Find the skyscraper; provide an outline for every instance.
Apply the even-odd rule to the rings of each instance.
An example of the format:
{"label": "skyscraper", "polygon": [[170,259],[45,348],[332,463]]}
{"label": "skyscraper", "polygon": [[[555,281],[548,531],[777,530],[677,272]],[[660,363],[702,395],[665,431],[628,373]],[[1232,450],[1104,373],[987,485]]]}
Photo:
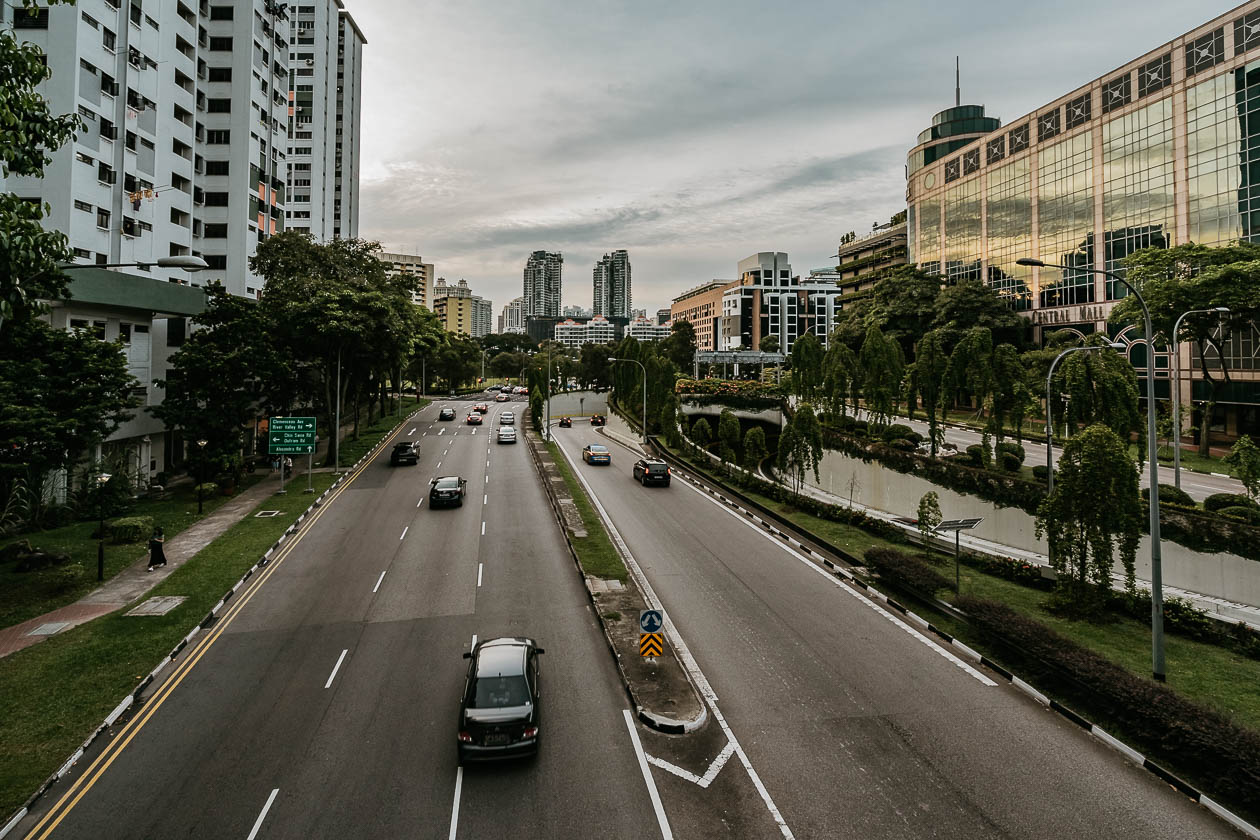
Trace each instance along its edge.
{"label": "skyscraper", "polygon": [[616,250],[609,254],[605,254],[595,265],[593,271],[593,314],[611,317],[629,317],[631,305],[631,268],[627,250]]}
{"label": "skyscraper", "polygon": [[524,271],[523,282],[524,317],[547,316],[558,317],[560,313],[563,255],[559,252],[535,251],[529,256]]}
{"label": "skyscraper", "polygon": [[523,309],[523,298],[517,297],[504,306],[502,313],[499,317],[498,333],[525,333],[525,327]]}

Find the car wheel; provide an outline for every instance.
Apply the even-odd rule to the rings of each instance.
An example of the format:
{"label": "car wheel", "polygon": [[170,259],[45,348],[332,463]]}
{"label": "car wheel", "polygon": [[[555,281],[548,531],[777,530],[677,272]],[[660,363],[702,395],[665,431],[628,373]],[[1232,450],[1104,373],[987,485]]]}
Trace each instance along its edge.
{"label": "car wheel", "polygon": [[463,505],[463,500],[462,498],[457,501],[457,506],[462,507]]}

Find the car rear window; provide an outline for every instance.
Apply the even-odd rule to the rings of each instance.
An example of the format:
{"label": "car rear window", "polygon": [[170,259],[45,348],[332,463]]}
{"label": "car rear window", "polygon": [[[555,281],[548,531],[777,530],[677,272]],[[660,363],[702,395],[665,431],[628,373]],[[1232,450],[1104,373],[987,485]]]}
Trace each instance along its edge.
{"label": "car rear window", "polygon": [[668,468],[666,464],[647,464],[647,471],[653,474],[665,474]]}
{"label": "car rear window", "polygon": [[507,676],[481,677],[475,680],[474,695],[469,707],[476,708],[502,708],[526,705],[530,702],[529,691],[524,677],[519,675]]}
{"label": "car rear window", "polygon": [[456,489],[460,486],[459,478],[444,478],[438,480],[436,484],[436,488],[441,490]]}

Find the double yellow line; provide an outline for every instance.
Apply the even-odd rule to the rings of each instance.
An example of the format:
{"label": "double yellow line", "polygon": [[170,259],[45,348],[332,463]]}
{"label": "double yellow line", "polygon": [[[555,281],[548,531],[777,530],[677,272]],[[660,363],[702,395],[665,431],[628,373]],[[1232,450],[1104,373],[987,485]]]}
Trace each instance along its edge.
{"label": "double yellow line", "polygon": [[[197,664],[237,616],[281,565],[329,507],[373,460],[369,458],[350,474],[293,535],[292,539],[274,556],[263,570],[255,574],[236,600],[219,618],[213,628],[188,651],[184,659],[142,708],[140,714],[134,716],[26,836],[28,840],[45,840],[87,793]],[[400,433],[405,423],[379,445],[382,449]]]}

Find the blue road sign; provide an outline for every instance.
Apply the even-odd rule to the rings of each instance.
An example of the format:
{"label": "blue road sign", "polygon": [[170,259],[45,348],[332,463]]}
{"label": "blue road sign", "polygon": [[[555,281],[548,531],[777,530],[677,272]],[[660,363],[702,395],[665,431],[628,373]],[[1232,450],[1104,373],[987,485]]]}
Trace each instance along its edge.
{"label": "blue road sign", "polygon": [[640,627],[642,633],[656,633],[660,631],[663,625],[663,617],[661,611],[652,609],[641,611],[640,618]]}

